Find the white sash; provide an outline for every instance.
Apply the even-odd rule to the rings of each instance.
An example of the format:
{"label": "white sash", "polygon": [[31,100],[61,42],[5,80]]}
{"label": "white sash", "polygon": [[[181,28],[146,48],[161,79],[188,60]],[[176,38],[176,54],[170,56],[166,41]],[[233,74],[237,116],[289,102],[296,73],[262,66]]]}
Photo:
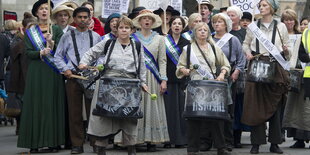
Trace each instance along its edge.
{"label": "white sash", "polygon": [[216,41],[216,45],[220,48],[221,48],[234,36],[232,34],[228,33],[226,33],[217,43]]}
{"label": "white sash", "polygon": [[[213,74],[209,72],[206,68],[202,67],[198,60],[194,51],[193,50],[190,54],[190,60],[193,65],[195,64],[199,65],[198,69],[195,70],[203,77],[207,77],[209,79],[214,79]],[[187,46],[192,46],[190,45],[189,45]],[[212,70],[211,67],[210,69]]]}
{"label": "white sash", "polygon": [[301,34],[290,34],[289,37],[289,44],[290,50],[292,53],[290,60],[290,64],[291,66],[289,67],[294,68],[295,68],[296,64],[298,60],[298,52],[301,41]]}
{"label": "white sash", "polygon": [[[277,61],[285,70],[289,70],[290,68],[290,63],[284,59],[280,53],[280,52],[277,48],[266,36],[257,26],[253,21],[252,23],[248,25],[248,28],[259,41],[266,49]],[[257,52],[259,52],[258,50]]]}

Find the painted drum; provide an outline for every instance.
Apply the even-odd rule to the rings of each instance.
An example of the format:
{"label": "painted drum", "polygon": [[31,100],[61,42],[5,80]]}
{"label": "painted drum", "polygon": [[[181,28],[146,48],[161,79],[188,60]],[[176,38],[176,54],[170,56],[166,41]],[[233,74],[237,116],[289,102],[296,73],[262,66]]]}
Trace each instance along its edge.
{"label": "painted drum", "polygon": [[289,90],[293,92],[298,93],[300,92],[301,86],[303,82],[303,71],[301,70],[290,70],[290,88]]}
{"label": "painted drum", "polygon": [[228,93],[227,82],[223,82],[211,80],[193,80],[188,82],[188,85],[186,91],[186,99],[185,106],[183,114],[183,117],[188,118],[205,118],[222,119],[227,120],[230,118],[228,112]]}
{"label": "painted drum", "polygon": [[269,60],[268,61],[269,57],[268,59],[255,59],[251,60],[250,64],[248,68],[247,77],[247,81],[261,83],[273,83],[274,81],[276,62]]}
{"label": "painted drum", "polygon": [[99,88],[97,101],[96,106],[92,113],[93,115],[100,116],[118,118],[142,118],[143,114],[140,108],[140,103],[142,98],[141,94],[140,79],[118,78],[107,78],[105,77],[100,79],[99,84]]}

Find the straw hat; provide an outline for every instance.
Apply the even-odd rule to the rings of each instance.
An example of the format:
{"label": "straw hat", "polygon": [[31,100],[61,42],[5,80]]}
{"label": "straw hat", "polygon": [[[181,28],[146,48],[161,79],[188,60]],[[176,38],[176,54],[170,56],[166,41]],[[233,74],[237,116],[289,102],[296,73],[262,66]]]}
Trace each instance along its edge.
{"label": "straw hat", "polygon": [[79,7],[80,6],[76,3],[72,1],[67,1],[69,2],[66,2],[60,5],[66,5],[68,7],[75,9]]}
{"label": "straw hat", "polygon": [[140,11],[138,16],[137,17],[133,19],[133,25],[138,28],[141,28],[141,26],[139,22],[140,18],[143,17],[148,16],[154,19],[154,20],[153,24],[151,28],[154,29],[152,28],[156,28],[162,25],[162,21],[160,17],[149,10],[145,10],[147,9]]}
{"label": "straw hat", "polygon": [[207,5],[210,11],[212,11],[214,7],[211,3],[210,0],[202,0],[200,4],[203,5]]}
{"label": "straw hat", "polygon": [[[174,9],[173,7],[169,5],[166,10],[166,12],[170,12],[172,16],[180,16],[180,12],[179,11]],[[159,15],[164,12],[162,8],[160,8],[154,11],[152,12],[155,14]]]}
{"label": "straw hat", "polygon": [[74,10],[74,9],[65,5],[61,5],[52,10],[52,20],[55,24],[56,22],[56,17],[57,13],[61,11],[65,11],[69,14],[69,18],[68,23],[69,24],[73,22],[72,14]]}

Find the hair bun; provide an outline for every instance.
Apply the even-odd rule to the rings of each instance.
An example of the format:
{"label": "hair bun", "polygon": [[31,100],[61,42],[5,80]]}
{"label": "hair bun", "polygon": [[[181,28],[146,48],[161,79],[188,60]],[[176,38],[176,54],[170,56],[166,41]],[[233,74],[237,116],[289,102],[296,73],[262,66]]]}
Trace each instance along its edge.
{"label": "hair bun", "polygon": [[24,19],[31,18],[33,18],[32,14],[29,12],[25,12],[24,15]]}

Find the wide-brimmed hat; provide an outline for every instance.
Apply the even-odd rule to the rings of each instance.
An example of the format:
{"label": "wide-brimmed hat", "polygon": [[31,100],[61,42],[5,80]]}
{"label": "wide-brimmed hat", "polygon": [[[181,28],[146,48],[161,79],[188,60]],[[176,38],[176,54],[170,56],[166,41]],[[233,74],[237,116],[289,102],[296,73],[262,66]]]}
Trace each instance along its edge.
{"label": "wide-brimmed hat", "polygon": [[[173,7],[169,5],[166,10],[166,12],[170,12],[172,16],[180,16],[180,12],[179,11],[174,9]],[[152,12],[155,14],[159,15],[164,12],[162,8],[160,8],[154,11]]]}
{"label": "wide-brimmed hat", "polygon": [[61,5],[52,10],[52,18],[51,18],[53,22],[57,22],[54,20],[56,20],[56,16],[58,12],[62,11],[66,11],[68,13],[69,17],[68,25],[69,23],[70,25],[73,21],[73,17],[72,16],[74,9],[65,5]]}
{"label": "wide-brimmed hat", "polygon": [[76,3],[72,1],[67,1],[69,2],[66,2],[60,5],[66,5],[68,7],[75,9],[79,7],[80,6]]}
{"label": "wide-brimmed hat", "polygon": [[[38,9],[42,4],[47,3],[48,3],[48,0],[39,0],[33,5],[32,10],[32,14],[36,17],[37,17],[36,13]],[[54,6],[52,2],[50,2],[50,5],[52,9]]]}
{"label": "wide-brimmed hat", "polygon": [[[203,5],[207,5],[210,11],[213,10],[214,6],[211,4],[210,0],[202,0],[200,4]],[[198,8],[198,5],[197,6]]]}
{"label": "wide-brimmed hat", "polygon": [[128,18],[133,19],[139,14],[139,12],[147,8],[144,7],[142,6],[138,7],[135,8],[131,10],[133,11],[128,15]]}
{"label": "wide-brimmed hat", "polygon": [[138,28],[141,28],[141,26],[139,22],[140,18],[143,17],[148,16],[154,19],[154,20],[153,24],[151,28],[154,29],[152,28],[156,28],[162,25],[162,21],[160,17],[152,12],[153,11],[147,10],[146,9],[141,11],[140,11],[138,16],[133,19],[133,25]]}

